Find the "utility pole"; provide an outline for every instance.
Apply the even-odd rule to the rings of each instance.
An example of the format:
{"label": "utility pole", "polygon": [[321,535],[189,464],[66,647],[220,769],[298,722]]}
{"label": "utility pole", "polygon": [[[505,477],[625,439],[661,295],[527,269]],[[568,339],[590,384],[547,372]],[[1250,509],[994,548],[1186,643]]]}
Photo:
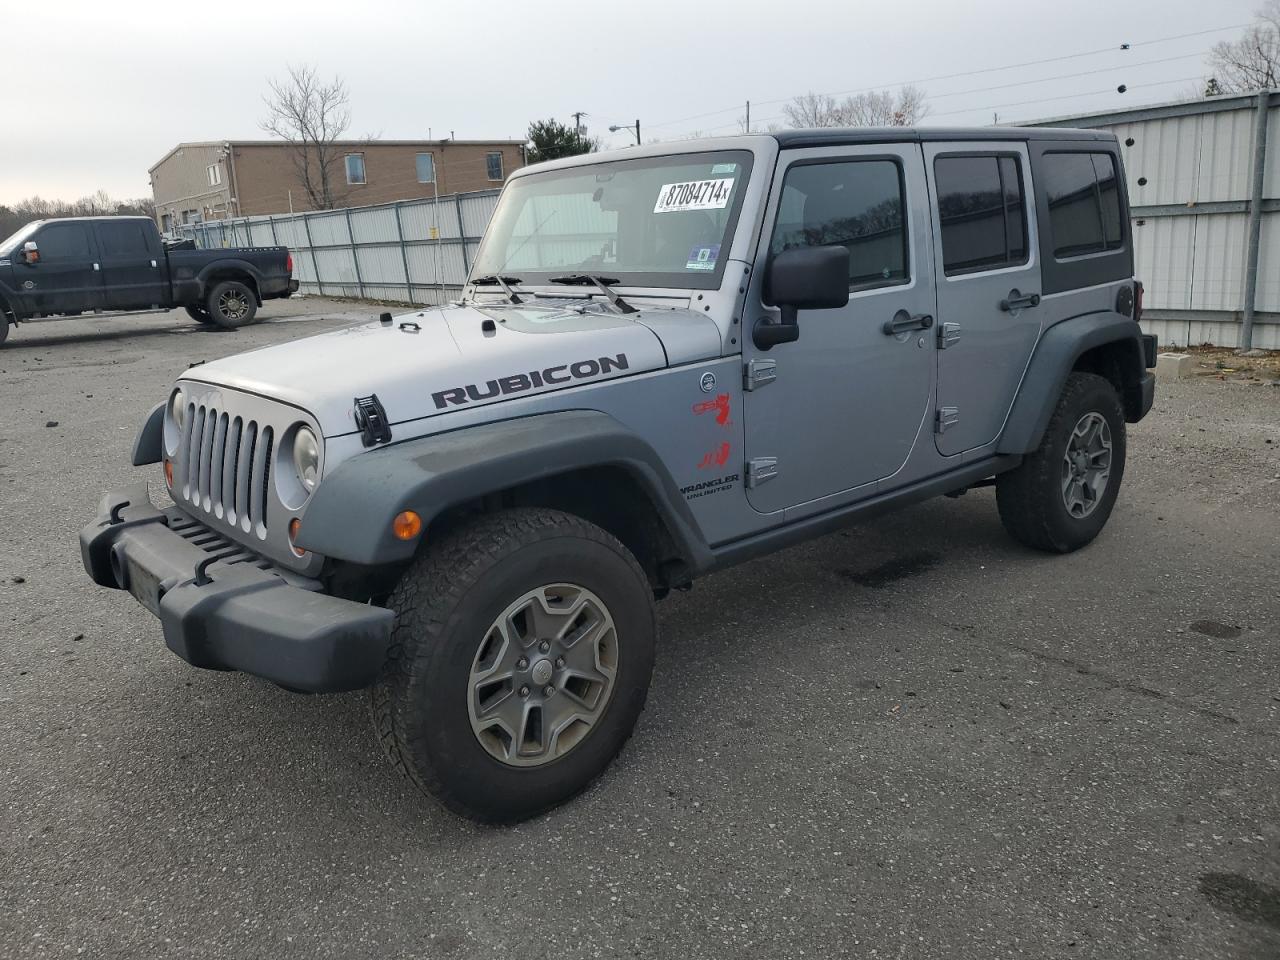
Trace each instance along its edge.
{"label": "utility pole", "polygon": [[745,123],[745,133],[751,133],[750,110],[750,101],[746,100]]}
{"label": "utility pole", "polygon": [[579,149],[581,145],[581,119],[586,113],[582,111],[577,111],[572,114],[575,120],[575,144]]}

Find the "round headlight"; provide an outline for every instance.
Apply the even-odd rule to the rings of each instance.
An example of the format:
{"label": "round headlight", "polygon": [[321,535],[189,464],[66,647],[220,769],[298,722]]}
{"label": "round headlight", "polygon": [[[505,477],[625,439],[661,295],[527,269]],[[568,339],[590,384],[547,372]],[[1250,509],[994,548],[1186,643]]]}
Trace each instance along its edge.
{"label": "round headlight", "polygon": [[171,419],[180,431],[182,430],[185,422],[186,405],[184,396],[181,390],[176,390],[171,398],[170,411]]}
{"label": "round headlight", "polygon": [[308,427],[302,426],[297,429],[292,446],[294,464],[299,481],[308,493],[313,492],[318,482],[318,475],[320,454],[316,436]]}

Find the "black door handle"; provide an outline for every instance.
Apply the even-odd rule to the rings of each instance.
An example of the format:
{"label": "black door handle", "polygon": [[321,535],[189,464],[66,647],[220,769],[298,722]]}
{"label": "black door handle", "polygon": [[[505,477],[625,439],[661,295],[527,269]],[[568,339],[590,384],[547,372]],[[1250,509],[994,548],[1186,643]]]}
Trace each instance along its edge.
{"label": "black door handle", "polygon": [[895,335],[916,330],[925,330],[931,328],[933,324],[933,316],[926,314],[913,316],[905,310],[899,310],[892,318],[884,323],[882,329],[886,335]]}
{"label": "black door handle", "polygon": [[1009,294],[1007,299],[1001,300],[999,306],[1002,311],[1007,312],[1019,309],[1037,307],[1042,299],[1038,293],[1021,294],[1015,287]]}

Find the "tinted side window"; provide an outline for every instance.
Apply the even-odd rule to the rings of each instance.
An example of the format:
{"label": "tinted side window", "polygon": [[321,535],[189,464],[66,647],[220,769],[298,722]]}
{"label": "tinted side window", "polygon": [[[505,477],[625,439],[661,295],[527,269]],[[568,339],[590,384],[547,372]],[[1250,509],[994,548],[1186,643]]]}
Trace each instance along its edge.
{"label": "tinted side window", "polygon": [[146,257],[149,252],[146,233],[143,224],[131,221],[115,223],[104,222],[97,224],[97,231],[101,252],[104,257],[115,256],[129,256]]}
{"label": "tinted side window", "polygon": [[1026,216],[1020,166],[1014,156],[976,156],[938,157],[934,165],[945,273],[949,275],[1002,268],[1026,262],[1028,255],[1026,239]]}
{"label": "tinted side window", "polygon": [[903,283],[909,279],[905,212],[906,208],[901,169],[893,160],[864,160],[845,162],[793,165],[787,172],[771,245],[772,254],[796,247],[843,245],[850,251],[850,286],[863,288]]}
{"label": "tinted side window", "polygon": [[1113,157],[1106,153],[1052,153],[1043,157],[1043,173],[1055,257],[1061,259],[1118,249],[1123,246],[1123,230],[1117,173]]}
{"label": "tinted side window", "polygon": [[32,238],[38,245],[41,260],[49,260],[90,259],[90,249],[87,226],[79,223],[71,224],[52,224],[41,229]]}

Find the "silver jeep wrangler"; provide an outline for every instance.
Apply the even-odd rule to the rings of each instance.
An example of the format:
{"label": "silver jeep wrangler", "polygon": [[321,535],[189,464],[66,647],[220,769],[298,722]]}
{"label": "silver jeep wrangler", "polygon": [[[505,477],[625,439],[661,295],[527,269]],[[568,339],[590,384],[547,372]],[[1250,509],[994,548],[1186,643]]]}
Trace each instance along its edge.
{"label": "silver jeep wrangler", "polygon": [[1057,129],[893,129],[805,131],[666,144],[552,162],[518,171],[507,184],[459,301],[190,368],[145,421],[132,452],[134,465],[160,464],[173,507],[153,507],[146,484],[108,494],[81,538],[84,566],[97,584],[127,590],[160,619],[167,646],[194,666],[252,673],[291,690],[322,692],[370,687],[376,730],[392,761],[421,788],[462,816],[503,823],[537,814],[585,789],[622,747],[643,708],[656,650],[654,600],[702,575],[904,504],[993,483],[1002,523],[1023,545],[1063,553],[1089,544],[1109,519],[1125,469],[1126,423],[1141,420],[1153,403],[1155,338],[1143,336],[1120,149],[1111,134]]}

